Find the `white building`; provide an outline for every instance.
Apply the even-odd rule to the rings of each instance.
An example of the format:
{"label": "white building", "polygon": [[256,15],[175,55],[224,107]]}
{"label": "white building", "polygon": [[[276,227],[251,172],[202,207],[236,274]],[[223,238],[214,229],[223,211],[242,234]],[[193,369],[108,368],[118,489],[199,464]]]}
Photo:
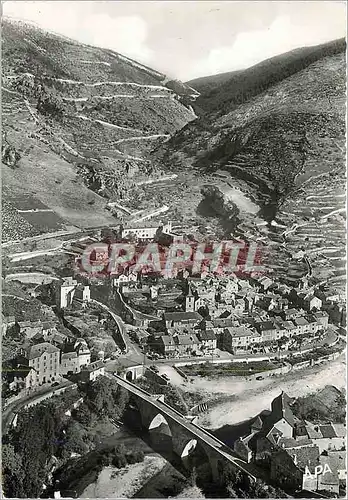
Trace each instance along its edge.
{"label": "white building", "polygon": [[79,373],[82,369],[90,364],[91,353],[85,340],[80,338],[73,343],[66,343],[62,350],[60,369],[60,374],[65,375],[69,373]]}
{"label": "white building", "polygon": [[[142,239],[148,239],[152,240],[155,236],[158,229],[161,225],[161,223],[157,223],[153,224],[149,224],[145,227],[132,227],[124,228],[122,232],[122,239],[130,235],[130,234],[134,234],[137,238]],[[169,235],[172,231],[172,222],[170,221],[162,227],[162,232]]]}
{"label": "white building", "polygon": [[72,278],[73,277],[67,277],[69,278],[65,278],[64,282],[62,283],[60,287],[59,302],[59,307],[62,309],[68,307],[72,302],[75,292],[75,290],[77,286],[77,281]]}
{"label": "white building", "polygon": [[37,384],[43,384],[48,382],[52,382],[58,378],[60,374],[60,349],[47,342],[45,342],[32,346],[29,350],[26,357],[26,364],[35,369],[37,376]]}
{"label": "white building", "polygon": [[81,372],[81,377],[83,381],[87,382],[96,380],[99,376],[103,376],[105,372],[103,361],[99,360],[92,363],[88,366],[82,369]]}
{"label": "white building", "polygon": [[115,287],[119,287],[126,284],[133,283],[137,282],[138,278],[137,274],[133,272],[132,272],[128,274],[121,274],[114,278],[113,281],[113,286]]}

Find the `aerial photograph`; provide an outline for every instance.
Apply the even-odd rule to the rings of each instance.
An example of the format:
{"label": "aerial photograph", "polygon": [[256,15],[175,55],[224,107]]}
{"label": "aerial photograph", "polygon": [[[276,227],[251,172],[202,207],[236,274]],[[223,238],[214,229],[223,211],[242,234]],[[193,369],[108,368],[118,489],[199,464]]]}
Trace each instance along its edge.
{"label": "aerial photograph", "polygon": [[346,372],[347,336],[346,313],[346,37],[347,5],[345,1],[178,1],[154,0],[6,1],[1,2],[1,151],[1,267],[2,445],[1,498],[173,498],[346,498],[347,465],[346,448]]}

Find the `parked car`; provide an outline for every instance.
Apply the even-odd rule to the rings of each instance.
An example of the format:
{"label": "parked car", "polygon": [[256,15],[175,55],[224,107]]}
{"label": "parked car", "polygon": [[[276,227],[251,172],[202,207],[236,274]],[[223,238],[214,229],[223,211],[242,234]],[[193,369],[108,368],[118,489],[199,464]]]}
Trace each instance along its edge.
{"label": "parked car", "polygon": [[256,377],[256,380],[262,380],[265,378],[263,376],[260,376]]}
{"label": "parked car", "polygon": [[157,373],[159,372],[159,370],[157,366],[155,365],[151,365],[150,368],[151,370]]}
{"label": "parked car", "polygon": [[59,382],[53,382],[51,385],[51,387],[55,387],[59,385]]}
{"label": "parked car", "polygon": [[169,381],[170,381],[170,379],[166,374],[162,374],[161,377],[166,380]]}

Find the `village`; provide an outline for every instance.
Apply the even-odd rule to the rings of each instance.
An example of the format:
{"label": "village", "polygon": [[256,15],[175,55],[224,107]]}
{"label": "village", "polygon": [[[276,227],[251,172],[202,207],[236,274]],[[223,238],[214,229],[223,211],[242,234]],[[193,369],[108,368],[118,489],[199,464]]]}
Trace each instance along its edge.
{"label": "village", "polygon": [[[133,382],[142,377],[154,380],[161,385],[171,384],[171,379],[159,366],[181,366],[176,370],[185,376],[185,364],[201,367],[209,366],[210,374],[229,365],[236,375],[253,376],[256,381],[275,373],[285,373],[285,367],[293,370],[335,358],[343,351],[345,343],[345,320],[344,297],[333,289],[311,283],[305,275],[295,288],[266,275],[241,274],[217,275],[202,266],[202,270],[194,275],[187,269],[180,269],[171,277],[148,271],[135,273],[131,265],[120,273],[104,277],[79,273],[36,286],[31,291],[32,296],[44,300],[51,316],[47,321],[19,319],[15,316],[3,317],[3,338],[20,341],[20,348],[3,362],[3,383],[4,407],[10,415],[11,405],[43,393],[48,395],[76,383],[88,383],[108,373],[116,372]],[[317,429],[309,422],[298,422],[292,417],[286,394],[272,402],[272,412],[266,417],[258,417],[246,435],[240,435],[233,445],[234,452],[247,462],[265,462],[273,479],[284,487],[283,481],[293,480],[292,486],[315,491],[322,489],[338,492],[344,472],[341,458],[335,459],[345,445],[343,424],[325,424]],[[139,243],[154,240],[158,229],[154,226],[125,230],[125,236],[135,238]],[[325,463],[332,464],[331,484],[308,475],[307,466],[314,473],[315,467]],[[87,238],[71,246],[76,264],[91,239]],[[171,223],[163,227],[170,233]]]}
{"label": "village", "polygon": [[[29,387],[55,380],[60,376],[84,371],[102,373],[99,365],[106,358],[125,356],[130,343],[136,344],[146,359],[197,358],[230,358],[236,355],[268,357],[282,359],[320,349],[327,349],[341,341],[346,323],[343,295],[336,291],[310,282],[308,276],[304,276],[294,288],[265,275],[253,274],[239,275],[231,273],[225,276],[209,273],[205,266],[193,276],[189,269],[179,269],[173,277],[163,276],[145,270],[136,272],[130,266],[122,272],[103,278],[76,274],[44,286],[41,293],[51,296],[50,305],[65,330],[58,332],[55,324],[18,321],[15,316],[3,318],[3,337],[10,335],[24,336],[29,342],[26,355],[21,348],[19,357],[11,361],[12,371],[7,372],[11,382],[11,388]],[[123,237],[135,236],[139,242],[153,241],[159,228],[153,224],[148,227],[123,228]],[[77,262],[90,241],[87,237],[83,242],[71,245]],[[111,308],[112,297],[117,298],[118,310],[113,309],[120,319],[116,322],[105,308]],[[169,235],[173,225],[169,222],[161,227],[163,234]],[[45,352],[50,350],[47,360]]]}

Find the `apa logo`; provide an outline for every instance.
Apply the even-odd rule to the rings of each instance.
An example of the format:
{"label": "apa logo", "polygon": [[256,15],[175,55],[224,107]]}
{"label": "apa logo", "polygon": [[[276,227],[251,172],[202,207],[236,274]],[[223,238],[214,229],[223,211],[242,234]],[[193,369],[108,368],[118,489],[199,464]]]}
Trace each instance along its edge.
{"label": "apa logo", "polygon": [[320,474],[324,474],[323,475],[328,472],[332,473],[332,471],[329,465],[328,464],[324,464],[324,466],[320,465],[315,466],[315,469],[313,475],[310,471],[307,465],[306,464],[305,471],[305,477],[308,478],[313,479],[317,478]]}

